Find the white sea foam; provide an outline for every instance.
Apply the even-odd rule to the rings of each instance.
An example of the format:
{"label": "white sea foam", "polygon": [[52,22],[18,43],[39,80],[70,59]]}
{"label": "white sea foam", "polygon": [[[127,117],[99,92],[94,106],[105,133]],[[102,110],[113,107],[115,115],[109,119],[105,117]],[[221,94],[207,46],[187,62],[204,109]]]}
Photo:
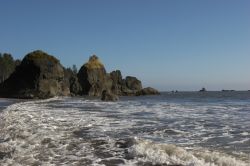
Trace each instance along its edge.
{"label": "white sea foam", "polygon": [[139,157],[141,159],[139,160],[149,161],[153,163],[154,164],[164,164],[175,165],[180,164],[178,165],[193,166],[249,166],[250,164],[241,161],[224,154],[216,152],[207,152],[199,150],[199,151],[194,152],[188,151],[180,147],[170,144],[162,144],[151,142],[153,141],[143,140],[137,139],[135,144],[130,150],[134,155]]}
{"label": "white sea foam", "polygon": [[[197,110],[201,110],[204,112],[212,107],[204,106],[189,106],[173,103],[168,104],[164,103],[160,103],[148,106],[132,101],[109,103],[91,100],[64,98],[53,98],[53,99],[38,101],[32,101],[14,104],[6,108],[0,115],[0,147],[0,151],[9,154],[0,161],[2,165],[85,165],[103,165],[104,160],[113,160],[117,162],[121,165],[140,165],[139,162],[150,162],[154,164],[180,164],[190,166],[249,166],[249,164],[233,157],[220,152],[205,151],[202,147],[196,151],[197,147],[188,147],[199,142],[206,142],[213,138],[219,134],[223,135],[222,130],[215,127],[207,128],[203,125],[206,121],[213,120],[213,116],[200,114]],[[116,142],[124,137],[132,137],[134,136],[138,137],[128,149],[133,159],[126,159],[126,148],[121,148],[116,146]],[[230,126],[225,125],[227,130],[231,130]],[[202,136],[210,131],[211,135]],[[150,137],[151,141],[146,139]],[[167,126],[164,124],[168,122]]]}

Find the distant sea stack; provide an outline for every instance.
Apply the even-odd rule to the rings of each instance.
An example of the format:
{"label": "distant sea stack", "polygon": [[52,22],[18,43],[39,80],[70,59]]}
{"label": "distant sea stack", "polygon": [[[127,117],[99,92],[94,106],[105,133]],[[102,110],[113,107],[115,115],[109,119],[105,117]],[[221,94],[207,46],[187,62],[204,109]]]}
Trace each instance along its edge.
{"label": "distant sea stack", "polygon": [[225,89],[221,90],[223,92],[234,92],[236,90],[223,90]]}
{"label": "distant sea stack", "polygon": [[198,92],[206,92],[207,91],[204,87]]}
{"label": "distant sea stack", "polygon": [[60,61],[53,56],[39,50],[37,50],[26,55],[19,66],[17,66],[15,70],[7,80],[0,84],[0,97],[21,98],[37,98],[41,99],[50,98],[56,96],[67,96],[84,95],[100,97],[103,101],[114,101],[118,100],[118,96],[128,96],[151,95],[156,95],[160,93],[157,90],[150,87],[143,89],[141,81],[135,77],[131,76],[128,76],[123,79],[120,70],[112,71],[111,73],[107,73],[105,67],[96,55],[91,56],[88,62],[81,67],[78,73],[66,70],[60,63]]}
{"label": "distant sea stack", "polygon": [[51,55],[39,50],[37,50],[26,55],[19,66],[17,66],[15,70],[8,79],[3,82],[0,86],[0,94],[2,97],[25,98],[42,98],[40,99],[48,98],[56,96],[65,96],[70,94],[69,88],[64,84],[64,70],[58,59]]}

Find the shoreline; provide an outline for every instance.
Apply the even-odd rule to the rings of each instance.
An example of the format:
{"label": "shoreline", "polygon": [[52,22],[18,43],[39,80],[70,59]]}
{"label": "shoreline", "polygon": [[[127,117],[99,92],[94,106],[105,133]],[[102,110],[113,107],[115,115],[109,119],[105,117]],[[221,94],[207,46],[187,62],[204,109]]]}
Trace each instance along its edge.
{"label": "shoreline", "polygon": [[[153,129],[162,121],[155,120],[154,116],[159,118],[164,115],[163,120],[171,115],[174,116],[176,111],[181,112],[184,105],[172,104],[169,101],[161,105],[160,110],[158,105],[145,107],[144,98],[133,100],[122,101],[117,103],[109,102],[103,102],[99,100],[86,100],[83,98],[78,98],[67,100],[67,98],[62,97],[43,100],[29,101],[22,103],[15,103],[6,114],[8,128],[4,128],[6,134],[11,136],[12,141],[4,142],[11,147],[16,147],[15,156],[17,160],[11,161],[12,158],[1,161],[8,162],[20,162],[24,165],[38,161],[44,164],[58,163],[71,164],[75,162],[83,163],[87,161],[93,163],[98,160],[97,164],[106,163],[119,162],[121,164],[132,161],[137,163],[137,157],[144,156],[142,165],[144,161],[155,163],[163,163],[168,161],[168,154],[163,151],[173,151],[178,160],[183,160],[182,155],[191,157],[193,155],[197,156],[194,161],[202,164],[196,166],[204,166],[203,157],[189,152],[184,149],[191,146],[185,145],[180,146],[177,141],[183,137],[175,138],[176,142],[162,143],[155,141],[148,136],[155,135],[159,140],[158,134],[166,135],[166,140],[171,141],[170,136],[176,134],[186,136],[190,131],[183,132],[183,129],[176,130],[172,129],[168,129],[169,125],[162,127],[160,125],[158,130]],[[211,157],[214,161],[223,162],[222,159],[227,160],[228,163],[236,163],[235,165],[247,166],[241,159],[231,156],[227,157],[226,153],[204,153],[203,156]],[[120,154],[125,155],[125,150],[130,150],[134,159],[128,160],[124,157],[119,157],[112,153],[113,150]],[[73,154],[81,154],[83,160],[76,161],[66,158]],[[173,109],[174,112],[169,112],[169,116],[162,113],[168,113],[161,109]],[[129,133],[117,137],[117,134],[122,134],[128,130],[135,133]],[[22,160],[21,156],[25,156],[30,159]],[[181,122],[181,120],[176,119],[174,123]],[[30,153],[35,154],[42,153],[33,157]],[[196,113],[202,112],[198,108]],[[47,151],[54,151],[48,155]],[[182,162],[175,161],[179,165]],[[165,160],[160,161],[159,157]],[[146,124],[150,122],[150,127]],[[145,136],[143,132],[148,132]],[[206,147],[202,149],[206,152]],[[52,160],[48,159],[50,155]],[[183,163],[189,162],[184,160]],[[54,100],[57,102],[49,102]],[[85,149],[88,151],[80,151]],[[186,107],[187,111],[190,108]],[[198,153],[203,153],[199,150]],[[118,117],[125,117],[121,119]],[[137,119],[130,119],[133,117]],[[38,146],[36,149],[34,145]],[[143,119],[144,116],[147,120]],[[139,164],[133,164],[138,166]]]}

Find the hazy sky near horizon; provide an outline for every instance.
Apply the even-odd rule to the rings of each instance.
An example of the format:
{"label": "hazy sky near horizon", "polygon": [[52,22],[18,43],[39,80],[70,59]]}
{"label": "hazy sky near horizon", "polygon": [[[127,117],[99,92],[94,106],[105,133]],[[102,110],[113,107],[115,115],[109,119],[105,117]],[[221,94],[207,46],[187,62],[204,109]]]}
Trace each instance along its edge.
{"label": "hazy sky near horizon", "polygon": [[21,58],[29,52],[39,49],[43,50],[59,58],[62,64],[67,67],[75,64],[79,67],[88,60],[90,55],[95,54],[100,57],[109,72],[116,69],[121,69],[123,76],[130,75],[136,76],[142,81],[144,86],[152,86],[162,90],[197,90],[204,86],[209,90],[233,89],[240,90],[250,89],[250,0],[125,0],[42,0],[38,1],[30,0],[0,0],[1,11],[0,18],[0,53],[6,52],[10,53],[16,58]]}

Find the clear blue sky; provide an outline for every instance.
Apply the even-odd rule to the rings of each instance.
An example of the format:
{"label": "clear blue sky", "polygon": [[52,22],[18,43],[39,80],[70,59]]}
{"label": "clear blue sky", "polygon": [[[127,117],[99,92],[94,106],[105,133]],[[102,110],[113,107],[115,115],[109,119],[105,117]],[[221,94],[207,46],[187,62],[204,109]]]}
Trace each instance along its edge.
{"label": "clear blue sky", "polygon": [[152,86],[162,90],[197,90],[204,86],[210,90],[233,89],[239,90],[250,89],[250,0],[70,0],[0,0],[0,7],[1,11],[0,18],[0,52],[9,52],[16,58],[21,58],[30,51],[40,49],[58,57],[65,67],[75,64],[80,67],[92,53],[98,55],[106,66],[107,72],[116,69],[120,69],[124,75],[133,75],[142,80],[144,86]]}

